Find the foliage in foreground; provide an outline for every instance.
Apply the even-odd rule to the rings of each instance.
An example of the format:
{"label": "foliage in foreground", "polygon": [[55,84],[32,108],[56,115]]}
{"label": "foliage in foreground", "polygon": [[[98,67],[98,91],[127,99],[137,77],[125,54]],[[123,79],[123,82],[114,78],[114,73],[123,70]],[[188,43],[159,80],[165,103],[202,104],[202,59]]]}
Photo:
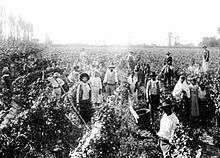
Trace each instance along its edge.
{"label": "foliage in foreground", "polygon": [[12,80],[12,90],[10,91],[12,99],[8,100],[7,95],[2,92],[1,115],[0,126],[1,130],[0,137],[0,157],[51,157],[60,155],[68,155],[71,148],[73,148],[76,144],[77,139],[81,136],[81,130],[66,117],[71,111],[67,104],[62,100],[54,100],[51,96],[51,90],[48,85],[46,78],[56,71],[56,68],[51,67],[51,61],[47,59],[42,58],[41,53],[43,49],[39,46],[34,44],[22,42],[12,43],[12,49],[7,51],[7,45],[3,48],[1,48],[2,54],[1,62],[4,62],[3,66],[9,66]]}

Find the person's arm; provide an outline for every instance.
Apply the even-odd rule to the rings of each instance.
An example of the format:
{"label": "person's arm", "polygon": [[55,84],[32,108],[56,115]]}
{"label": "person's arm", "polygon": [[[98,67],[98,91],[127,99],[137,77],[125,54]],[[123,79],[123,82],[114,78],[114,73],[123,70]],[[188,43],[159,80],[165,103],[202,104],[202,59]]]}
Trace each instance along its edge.
{"label": "person's arm", "polygon": [[99,94],[101,94],[102,90],[102,85],[101,78],[99,78]]}
{"label": "person's arm", "polygon": [[80,95],[80,89],[81,85],[80,84],[77,86],[76,99],[77,107],[79,105]]}
{"label": "person's arm", "polygon": [[148,81],[147,83],[146,90],[146,99],[148,103],[149,101],[149,94],[150,82],[152,81]]}
{"label": "person's arm", "polygon": [[118,82],[118,75],[116,70],[115,72],[115,79],[116,85]]}
{"label": "person's arm", "polygon": [[107,70],[104,77],[103,83],[106,84],[107,82],[107,78],[108,70]]}
{"label": "person's arm", "polygon": [[207,63],[209,61],[209,57],[210,53],[208,49],[206,59]]}

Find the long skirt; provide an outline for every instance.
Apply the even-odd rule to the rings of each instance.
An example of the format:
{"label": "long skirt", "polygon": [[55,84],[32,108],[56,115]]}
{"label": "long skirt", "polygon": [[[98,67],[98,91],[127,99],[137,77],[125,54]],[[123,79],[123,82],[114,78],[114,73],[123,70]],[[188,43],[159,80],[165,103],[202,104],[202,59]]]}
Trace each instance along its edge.
{"label": "long skirt", "polygon": [[116,91],[116,85],[114,84],[115,85],[107,84],[106,86],[106,90],[107,96],[115,95],[114,94],[115,89]]}
{"label": "long skirt", "polygon": [[149,100],[151,115],[152,123],[154,123],[154,120],[156,119],[154,119],[156,111],[157,111],[160,101],[160,95],[150,95]]}
{"label": "long skirt", "polygon": [[92,102],[93,104],[98,103],[98,104],[102,103],[102,95],[98,93],[100,92],[98,91],[94,91],[96,90],[92,91]]}
{"label": "long skirt", "polygon": [[168,141],[167,139],[167,141],[161,140],[160,141],[160,147],[162,151],[163,155],[163,158],[171,158],[171,152],[170,154],[172,146],[171,145]]}
{"label": "long skirt", "polygon": [[79,102],[80,110],[80,112],[79,112],[81,116],[84,120],[86,123],[90,122],[93,115],[93,111],[91,102],[88,100],[83,100]]}
{"label": "long skirt", "polygon": [[200,115],[199,110],[198,96],[197,95],[193,95],[192,93],[191,98],[191,116],[194,117],[198,117]]}
{"label": "long skirt", "polygon": [[209,67],[209,63],[204,60],[203,59],[202,68],[203,72],[207,72]]}

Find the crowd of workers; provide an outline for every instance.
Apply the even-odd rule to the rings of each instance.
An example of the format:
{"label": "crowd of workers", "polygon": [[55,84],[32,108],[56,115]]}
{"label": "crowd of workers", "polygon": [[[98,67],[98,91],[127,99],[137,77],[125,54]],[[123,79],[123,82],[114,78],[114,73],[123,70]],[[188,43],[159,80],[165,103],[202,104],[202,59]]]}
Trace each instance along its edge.
{"label": "crowd of workers", "polygon": [[[119,79],[115,63],[110,63],[107,69],[101,64],[96,61],[92,63],[89,69],[83,71],[78,65],[74,66],[70,73],[64,76],[57,72],[56,72],[51,76],[47,78],[52,89],[52,97],[57,98],[61,98],[64,93],[70,93],[73,99],[74,105],[79,111],[79,115],[81,116],[85,123],[89,123],[93,114],[94,108],[99,107],[104,100],[104,98],[115,94],[116,89],[120,84],[127,83],[130,95],[135,102],[144,101],[146,102],[146,106],[150,111],[150,121],[153,126],[154,123],[160,108],[164,113],[161,119],[158,135],[161,141],[161,148],[165,157],[169,157],[169,153],[171,146],[174,133],[176,126],[179,122],[179,118],[182,121],[206,122],[207,109],[208,105],[208,93],[203,85],[199,85],[195,74],[199,74],[202,70],[204,74],[208,71],[209,57],[209,51],[205,45],[203,48],[204,52],[202,65],[199,70],[193,61],[191,66],[187,69],[190,75],[184,74],[180,74],[178,82],[174,85],[173,81],[174,75],[173,59],[169,51],[164,61],[164,65],[160,72],[157,74],[150,69],[150,64],[142,63],[136,61],[135,54],[134,52],[129,52],[127,59],[127,65],[128,73],[125,79]],[[3,68],[1,81],[9,90],[11,85],[7,85],[8,81],[9,71],[7,68]],[[171,98],[175,99],[179,104],[174,106]],[[164,99],[162,94],[166,94]]]}

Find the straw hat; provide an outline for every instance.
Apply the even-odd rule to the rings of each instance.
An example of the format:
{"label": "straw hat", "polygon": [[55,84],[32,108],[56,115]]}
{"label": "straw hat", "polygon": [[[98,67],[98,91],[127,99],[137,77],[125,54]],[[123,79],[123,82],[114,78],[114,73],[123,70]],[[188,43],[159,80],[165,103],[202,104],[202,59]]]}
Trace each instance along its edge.
{"label": "straw hat", "polygon": [[115,68],[115,65],[113,64],[111,64],[107,67],[111,68]]}
{"label": "straw hat", "polygon": [[161,105],[157,108],[160,109],[167,107],[170,107],[171,109],[172,103],[170,99],[166,99],[162,104],[163,105]]}

